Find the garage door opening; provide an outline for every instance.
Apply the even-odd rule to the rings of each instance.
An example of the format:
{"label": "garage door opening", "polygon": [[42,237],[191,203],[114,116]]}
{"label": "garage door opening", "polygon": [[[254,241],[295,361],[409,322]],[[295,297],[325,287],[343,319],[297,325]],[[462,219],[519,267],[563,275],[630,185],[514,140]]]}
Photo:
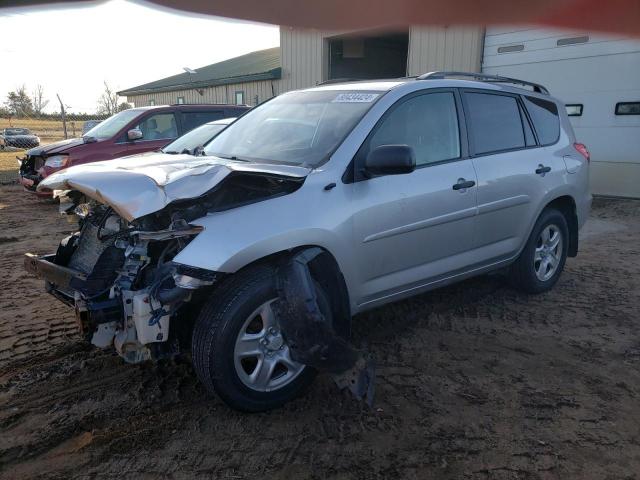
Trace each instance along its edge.
{"label": "garage door opening", "polygon": [[408,32],[395,32],[393,33],[335,37],[328,39],[329,45],[329,79],[365,79],[396,78],[406,76],[407,68],[408,45],[409,37]]}

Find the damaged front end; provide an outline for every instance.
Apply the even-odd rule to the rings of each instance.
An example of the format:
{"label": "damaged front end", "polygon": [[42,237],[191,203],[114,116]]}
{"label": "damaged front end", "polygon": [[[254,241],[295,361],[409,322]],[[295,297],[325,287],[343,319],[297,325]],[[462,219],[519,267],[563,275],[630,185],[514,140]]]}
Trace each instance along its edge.
{"label": "damaged front end", "polygon": [[219,274],[174,264],[171,259],[190,242],[202,229],[175,218],[164,228],[145,230],[142,225],[128,222],[115,213],[112,208],[93,201],[68,207],[80,221],[80,230],[62,240],[55,254],[40,257],[26,253],[25,269],[45,279],[46,291],[75,308],[79,328],[87,340],[101,348],[113,347],[128,362],[132,363],[169,356],[180,351],[182,338],[188,342],[189,325],[182,325],[184,332],[180,332],[180,322],[171,323],[179,317],[183,306],[191,301],[195,290],[212,284],[219,279]]}
{"label": "damaged front end", "polygon": [[[203,342],[192,344],[194,325],[202,325],[210,308],[201,309],[205,301],[226,301],[224,291],[234,284],[232,279],[266,262],[273,268],[278,299],[272,300],[275,325],[281,325],[282,336],[265,326],[262,347],[255,355],[269,355],[289,344],[292,362],[332,374],[338,385],[371,402],[373,394],[373,363],[366,353],[349,344],[351,311],[345,281],[334,257],[320,247],[295,247],[274,252],[249,264],[223,272],[200,268],[213,253],[209,241],[224,250],[226,245],[213,242],[215,236],[227,233],[214,231],[216,223],[202,218],[238,208],[237,222],[249,221],[252,215],[242,216],[240,207],[295,193],[303,185],[309,171],[301,167],[230,162],[214,158],[185,161],[147,159],[134,165],[115,161],[70,168],[46,179],[40,186],[53,190],[60,203],[60,212],[79,222],[79,230],[62,240],[55,254],[42,257],[26,253],[25,268],[45,280],[47,292],[75,308],[78,324],[86,339],[99,348],[113,348],[130,364],[167,357],[193,349],[195,369],[208,381],[198,366],[203,357]],[[322,309],[316,296],[316,286],[322,293]],[[211,335],[226,330],[213,328]]]}
{"label": "damaged front end", "polygon": [[41,156],[27,154],[22,157],[17,157],[19,166],[19,171],[18,182],[27,190],[35,193],[38,185],[43,178],[45,159]]}
{"label": "damaged front end", "polygon": [[[196,168],[184,167],[180,170],[174,165],[156,167],[143,173],[109,167],[112,177],[99,170],[93,179],[89,176],[100,164],[76,167],[77,175],[70,169],[47,178],[45,188],[77,187],[76,190],[54,191],[55,197],[60,198],[60,212],[79,222],[79,231],[63,239],[55,254],[42,256],[26,254],[25,269],[44,279],[47,291],[75,309],[79,327],[88,341],[101,348],[113,346],[126,361],[132,363],[169,356],[188,349],[195,314],[208,288],[220,280],[225,274],[172,261],[204,228],[189,223],[213,212],[230,209],[293,192],[303,184],[304,176],[291,177],[277,173],[240,170],[216,164],[207,166],[200,161]],[[195,185],[210,187],[205,192],[199,191]],[[166,172],[163,183],[156,180]]]}

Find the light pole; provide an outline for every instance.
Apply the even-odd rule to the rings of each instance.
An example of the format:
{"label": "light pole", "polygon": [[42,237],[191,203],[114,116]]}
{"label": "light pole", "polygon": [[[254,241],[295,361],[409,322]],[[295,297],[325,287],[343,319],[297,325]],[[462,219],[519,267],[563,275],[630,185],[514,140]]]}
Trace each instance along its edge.
{"label": "light pole", "polygon": [[[189,80],[193,88],[193,79],[192,75],[196,74],[197,72],[197,70],[189,68],[190,67],[183,67],[183,70],[187,73],[189,74]],[[192,89],[196,90],[202,97],[202,92],[194,88]]]}

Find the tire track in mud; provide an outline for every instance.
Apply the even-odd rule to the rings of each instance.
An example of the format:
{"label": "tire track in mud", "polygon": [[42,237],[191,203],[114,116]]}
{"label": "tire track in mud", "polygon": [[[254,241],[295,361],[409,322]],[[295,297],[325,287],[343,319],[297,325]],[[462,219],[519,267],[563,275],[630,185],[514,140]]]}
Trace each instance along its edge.
{"label": "tire track in mud", "polygon": [[67,343],[76,339],[77,331],[72,310],[44,294],[43,282],[27,274],[23,268],[23,254],[28,251],[41,254],[55,251],[61,237],[70,232],[74,227],[58,214],[56,205],[36,198],[15,185],[0,187],[0,268],[2,272],[0,282],[0,366],[9,361],[28,357],[45,352],[53,346]]}
{"label": "tire track in mud", "polygon": [[[338,390],[328,378],[320,376],[307,395],[276,411],[251,416],[228,410],[218,399],[207,397],[186,360],[131,366],[110,354],[89,349],[75,337],[72,312],[39,294],[39,285],[32,286],[38,294],[25,299],[0,288],[0,301],[12,313],[0,317],[0,336],[30,339],[31,351],[8,346],[0,356],[0,478],[259,478],[506,478],[632,478],[640,469],[640,369],[640,329],[636,314],[640,291],[640,202],[598,200],[594,214],[608,230],[589,236],[553,291],[536,297],[516,293],[497,275],[474,279],[357,316],[354,327],[356,341],[369,347],[378,361],[377,402],[371,410]],[[65,228],[48,206],[39,214],[53,234],[21,227],[19,219],[32,209],[31,201],[0,188],[0,204],[9,205],[11,194],[16,201],[9,219],[0,209],[0,222],[11,222],[24,230],[4,234],[21,240],[0,246],[4,265],[22,268],[12,256],[38,246],[40,254],[55,246]],[[28,281],[11,271],[23,291]],[[63,330],[46,337],[50,325]],[[23,326],[14,325],[18,314]]]}

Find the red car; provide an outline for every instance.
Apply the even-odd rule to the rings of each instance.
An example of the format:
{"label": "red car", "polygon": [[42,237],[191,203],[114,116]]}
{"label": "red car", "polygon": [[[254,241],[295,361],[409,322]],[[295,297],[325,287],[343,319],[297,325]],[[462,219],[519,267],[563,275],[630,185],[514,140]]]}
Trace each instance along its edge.
{"label": "red car", "polygon": [[[142,107],[126,110],[114,115],[92,128],[81,138],[70,139],[30,149],[21,160],[19,180],[26,190],[36,194],[36,187],[40,181],[55,172],[74,165],[113,159],[129,155],[158,150],[185,133],[205,123],[219,119],[239,116],[251,107],[241,105],[182,105]],[[50,196],[52,191],[37,192],[37,195]]]}

